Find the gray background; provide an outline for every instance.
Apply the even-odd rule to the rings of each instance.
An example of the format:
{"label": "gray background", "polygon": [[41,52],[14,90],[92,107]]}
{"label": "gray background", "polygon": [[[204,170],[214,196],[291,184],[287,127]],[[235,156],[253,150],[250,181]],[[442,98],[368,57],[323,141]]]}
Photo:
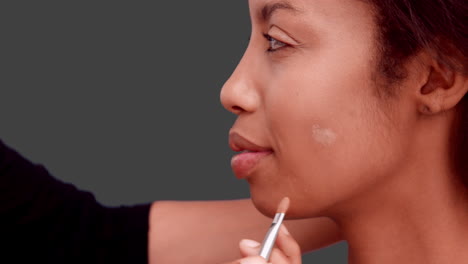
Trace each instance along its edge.
{"label": "gray background", "polygon": [[[210,200],[244,198],[249,196],[248,185],[234,177],[229,164],[232,153],[227,144],[227,132],[236,117],[223,109],[219,101],[219,91],[241,57],[248,42],[250,26],[247,0],[171,1],[0,1],[0,71],[0,138],[34,162],[44,164],[54,176],[93,193],[100,202],[109,206],[138,204],[159,200]],[[346,263],[347,248],[344,242],[304,257],[304,263]]]}

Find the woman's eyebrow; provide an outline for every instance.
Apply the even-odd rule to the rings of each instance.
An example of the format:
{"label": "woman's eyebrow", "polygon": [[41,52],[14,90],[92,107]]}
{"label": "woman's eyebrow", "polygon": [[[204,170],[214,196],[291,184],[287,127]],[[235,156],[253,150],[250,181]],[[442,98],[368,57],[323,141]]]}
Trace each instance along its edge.
{"label": "woman's eyebrow", "polygon": [[269,20],[271,17],[275,12],[276,11],[281,9],[290,11],[296,13],[300,11],[300,10],[292,5],[292,4],[285,0],[281,0],[283,1],[279,1],[271,3],[265,4],[261,10],[261,18],[265,21]]}

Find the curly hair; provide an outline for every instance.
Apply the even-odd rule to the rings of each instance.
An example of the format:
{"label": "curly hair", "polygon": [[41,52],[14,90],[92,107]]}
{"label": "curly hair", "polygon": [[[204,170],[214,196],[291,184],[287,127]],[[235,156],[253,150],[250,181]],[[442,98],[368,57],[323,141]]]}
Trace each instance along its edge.
{"label": "curly hair", "polygon": [[[437,61],[448,68],[464,75],[468,75],[468,1],[464,0],[366,0],[374,7],[376,14],[376,22],[379,28],[378,37],[379,55],[377,67],[378,71],[387,83],[397,83],[406,78],[407,74],[403,67],[404,62],[424,49],[430,52]],[[456,107],[458,121],[454,123],[452,155],[453,165],[457,173],[461,175],[463,183],[468,187],[468,97],[466,94]],[[379,92],[389,96],[393,95],[395,91],[388,88]]]}

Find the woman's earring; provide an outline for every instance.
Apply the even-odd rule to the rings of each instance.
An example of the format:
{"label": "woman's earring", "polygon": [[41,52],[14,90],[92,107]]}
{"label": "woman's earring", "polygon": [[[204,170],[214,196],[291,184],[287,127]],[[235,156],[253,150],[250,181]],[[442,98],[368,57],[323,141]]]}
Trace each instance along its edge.
{"label": "woman's earring", "polygon": [[436,114],[442,111],[442,108],[438,105],[434,105],[430,106],[426,105],[422,105],[420,110],[422,114],[432,115]]}
{"label": "woman's earring", "polygon": [[422,113],[427,114],[432,114],[432,112],[430,108],[426,105],[423,105],[421,111]]}

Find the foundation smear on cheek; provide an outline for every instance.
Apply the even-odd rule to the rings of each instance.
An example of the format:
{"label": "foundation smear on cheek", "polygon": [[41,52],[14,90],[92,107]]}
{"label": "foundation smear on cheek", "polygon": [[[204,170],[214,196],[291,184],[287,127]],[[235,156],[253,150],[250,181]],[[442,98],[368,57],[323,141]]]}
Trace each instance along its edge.
{"label": "foundation smear on cheek", "polygon": [[329,146],[335,142],[336,140],[336,134],[330,129],[322,128],[318,125],[313,125],[312,130],[312,135],[315,140],[319,143],[325,146]]}

